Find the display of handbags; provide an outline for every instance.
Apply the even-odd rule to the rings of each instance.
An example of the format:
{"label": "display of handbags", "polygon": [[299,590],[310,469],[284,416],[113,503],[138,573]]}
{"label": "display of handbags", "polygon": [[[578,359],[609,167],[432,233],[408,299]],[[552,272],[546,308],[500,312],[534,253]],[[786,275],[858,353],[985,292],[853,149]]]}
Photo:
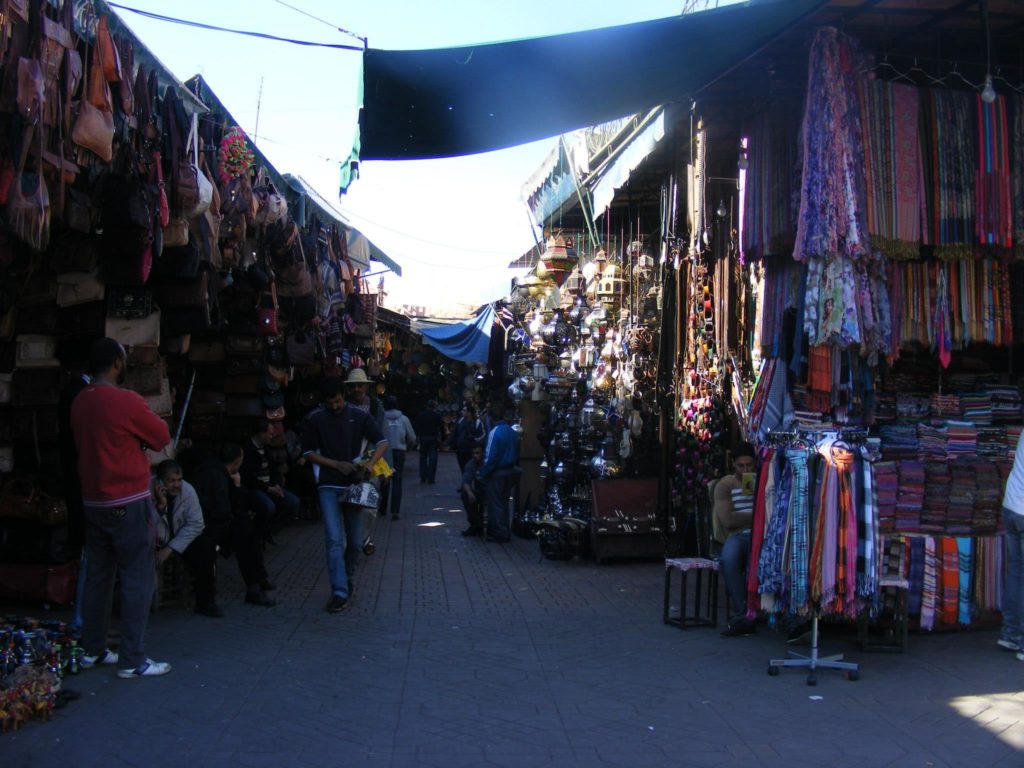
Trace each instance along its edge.
{"label": "display of handbags", "polygon": [[188,352],[190,362],[194,365],[203,365],[219,363],[224,363],[226,356],[225,343],[223,339],[219,338],[197,338],[192,343]]}
{"label": "display of handbags", "polygon": [[111,317],[125,319],[138,319],[147,317],[153,312],[153,299],[152,292],[146,288],[127,286],[107,286],[108,313]]}
{"label": "display of handbags", "polygon": [[160,345],[161,315],[159,309],[151,312],[148,316],[135,318],[108,317],[105,326],[105,335],[118,341],[124,346],[137,345]]}
{"label": "display of handbags", "polygon": [[56,302],[59,307],[66,307],[97,301],[102,301],[105,296],[105,285],[99,276],[98,271],[92,272],[71,272],[59,274],[57,278],[57,293]]}
{"label": "display of handbags", "polygon": [[16,337],[17,346],[16,357],[16,367],[20,369],[27,368],[38,368],[59,367],[60,363],[56,358],[57,341],[56,336],[36,334],[23,334]]}

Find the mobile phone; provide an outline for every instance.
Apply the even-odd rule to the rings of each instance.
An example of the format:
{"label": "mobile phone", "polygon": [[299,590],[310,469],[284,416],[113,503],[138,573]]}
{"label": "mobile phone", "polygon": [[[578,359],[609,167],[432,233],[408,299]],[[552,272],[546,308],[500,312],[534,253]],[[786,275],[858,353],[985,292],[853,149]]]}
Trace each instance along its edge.
{"label": "mobile phone", "polygon": [[755,490],[756,473],[743,473],[741,480],[741,487],[744,494],[752,495]]}

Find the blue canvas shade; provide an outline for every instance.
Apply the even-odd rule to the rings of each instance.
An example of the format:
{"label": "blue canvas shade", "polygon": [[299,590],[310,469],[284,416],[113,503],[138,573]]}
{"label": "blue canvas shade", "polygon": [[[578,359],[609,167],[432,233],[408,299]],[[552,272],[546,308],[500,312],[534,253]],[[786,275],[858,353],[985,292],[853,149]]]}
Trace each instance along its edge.
{"label": "blue canvas shade", "polygon": [[421,333],[425,342],[450,359],[463,362],[487,363],[491,333],[496,317],[493,307],[488,305],[473,319],[460,323],[422,330]]}

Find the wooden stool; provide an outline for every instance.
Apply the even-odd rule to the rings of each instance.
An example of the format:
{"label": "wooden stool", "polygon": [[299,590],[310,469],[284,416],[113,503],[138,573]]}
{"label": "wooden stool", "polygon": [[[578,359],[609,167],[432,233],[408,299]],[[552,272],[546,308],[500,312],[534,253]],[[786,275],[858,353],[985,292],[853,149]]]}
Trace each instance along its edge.
{"label": "wooden stool", "polygon": [[870,632],[872,620],[867,611],[863,612],[858,618],[858,644],[863,651],[874,651],[900,653],[904,652],[907,646],[908,636],[908,597],[909,583],[907,579],[896,576],[882,576],[878,583],[878,589],[891,588],[896,589],[896,599],[890,626],[882,628],[881,637],[872,637]]}
{"label": "wooden stool", "polygon": [[173,605],[178,605],[189,610],[193,607],[194,599],[191,576],[180,555],[172,554],[165,562],[157,566],[156,575],[156,584],[152,606],[154,612]]}
{"label": "wooden stool", "polygon": [[[718,578],[719,564],[717,560],[697,557],[689,558],[669,558],[665,560],[665,578],[663,612],[663,623],[677,626],[682,629],[694,627],[716,627],[718,615]],[[670,598],[672,586],[672,574],[675,570],[680,573],[680,601],[678,617],[670,617]],[[694,600],[691,614],[688,602],[688,575],[689,571],[696,571],[694,590]]]}

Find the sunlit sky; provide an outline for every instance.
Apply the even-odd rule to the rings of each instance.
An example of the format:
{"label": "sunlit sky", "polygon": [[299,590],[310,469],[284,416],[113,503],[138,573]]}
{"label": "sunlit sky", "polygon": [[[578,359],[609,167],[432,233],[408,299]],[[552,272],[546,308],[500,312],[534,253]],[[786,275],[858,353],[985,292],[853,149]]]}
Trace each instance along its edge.
{"label": "sunlit sky", "polygon": [[[534,233],[519,189],[555,144],[555,138],[501,151],[444,160],[363,162],[360,177],[337,205],[358,228],[402,266],[403,277],[386,276],[387,305],[422,305],[436,309],[491,300],[507,294],[512,274],[506,264],[534,245]],[[354,52],[303,47],[150,20],[124,10],[113,10],[181,81],[199,72],[279,171],[303,176],[329,200],[338,200],[338,167],[350,150],[357,121],[361,54]],[[371,47],[385,49],[424,49],[540,36],[610,26],[677,15],[685,4],[683,0],[637,0],[625,4],[574,0],[520,0],[510,3],[476,0],[333,2],[325,0],[197,0],[122,0],[123,5],[196,22],[330,43],[358,42],[336,30],[337,26],[366,38]]]}

